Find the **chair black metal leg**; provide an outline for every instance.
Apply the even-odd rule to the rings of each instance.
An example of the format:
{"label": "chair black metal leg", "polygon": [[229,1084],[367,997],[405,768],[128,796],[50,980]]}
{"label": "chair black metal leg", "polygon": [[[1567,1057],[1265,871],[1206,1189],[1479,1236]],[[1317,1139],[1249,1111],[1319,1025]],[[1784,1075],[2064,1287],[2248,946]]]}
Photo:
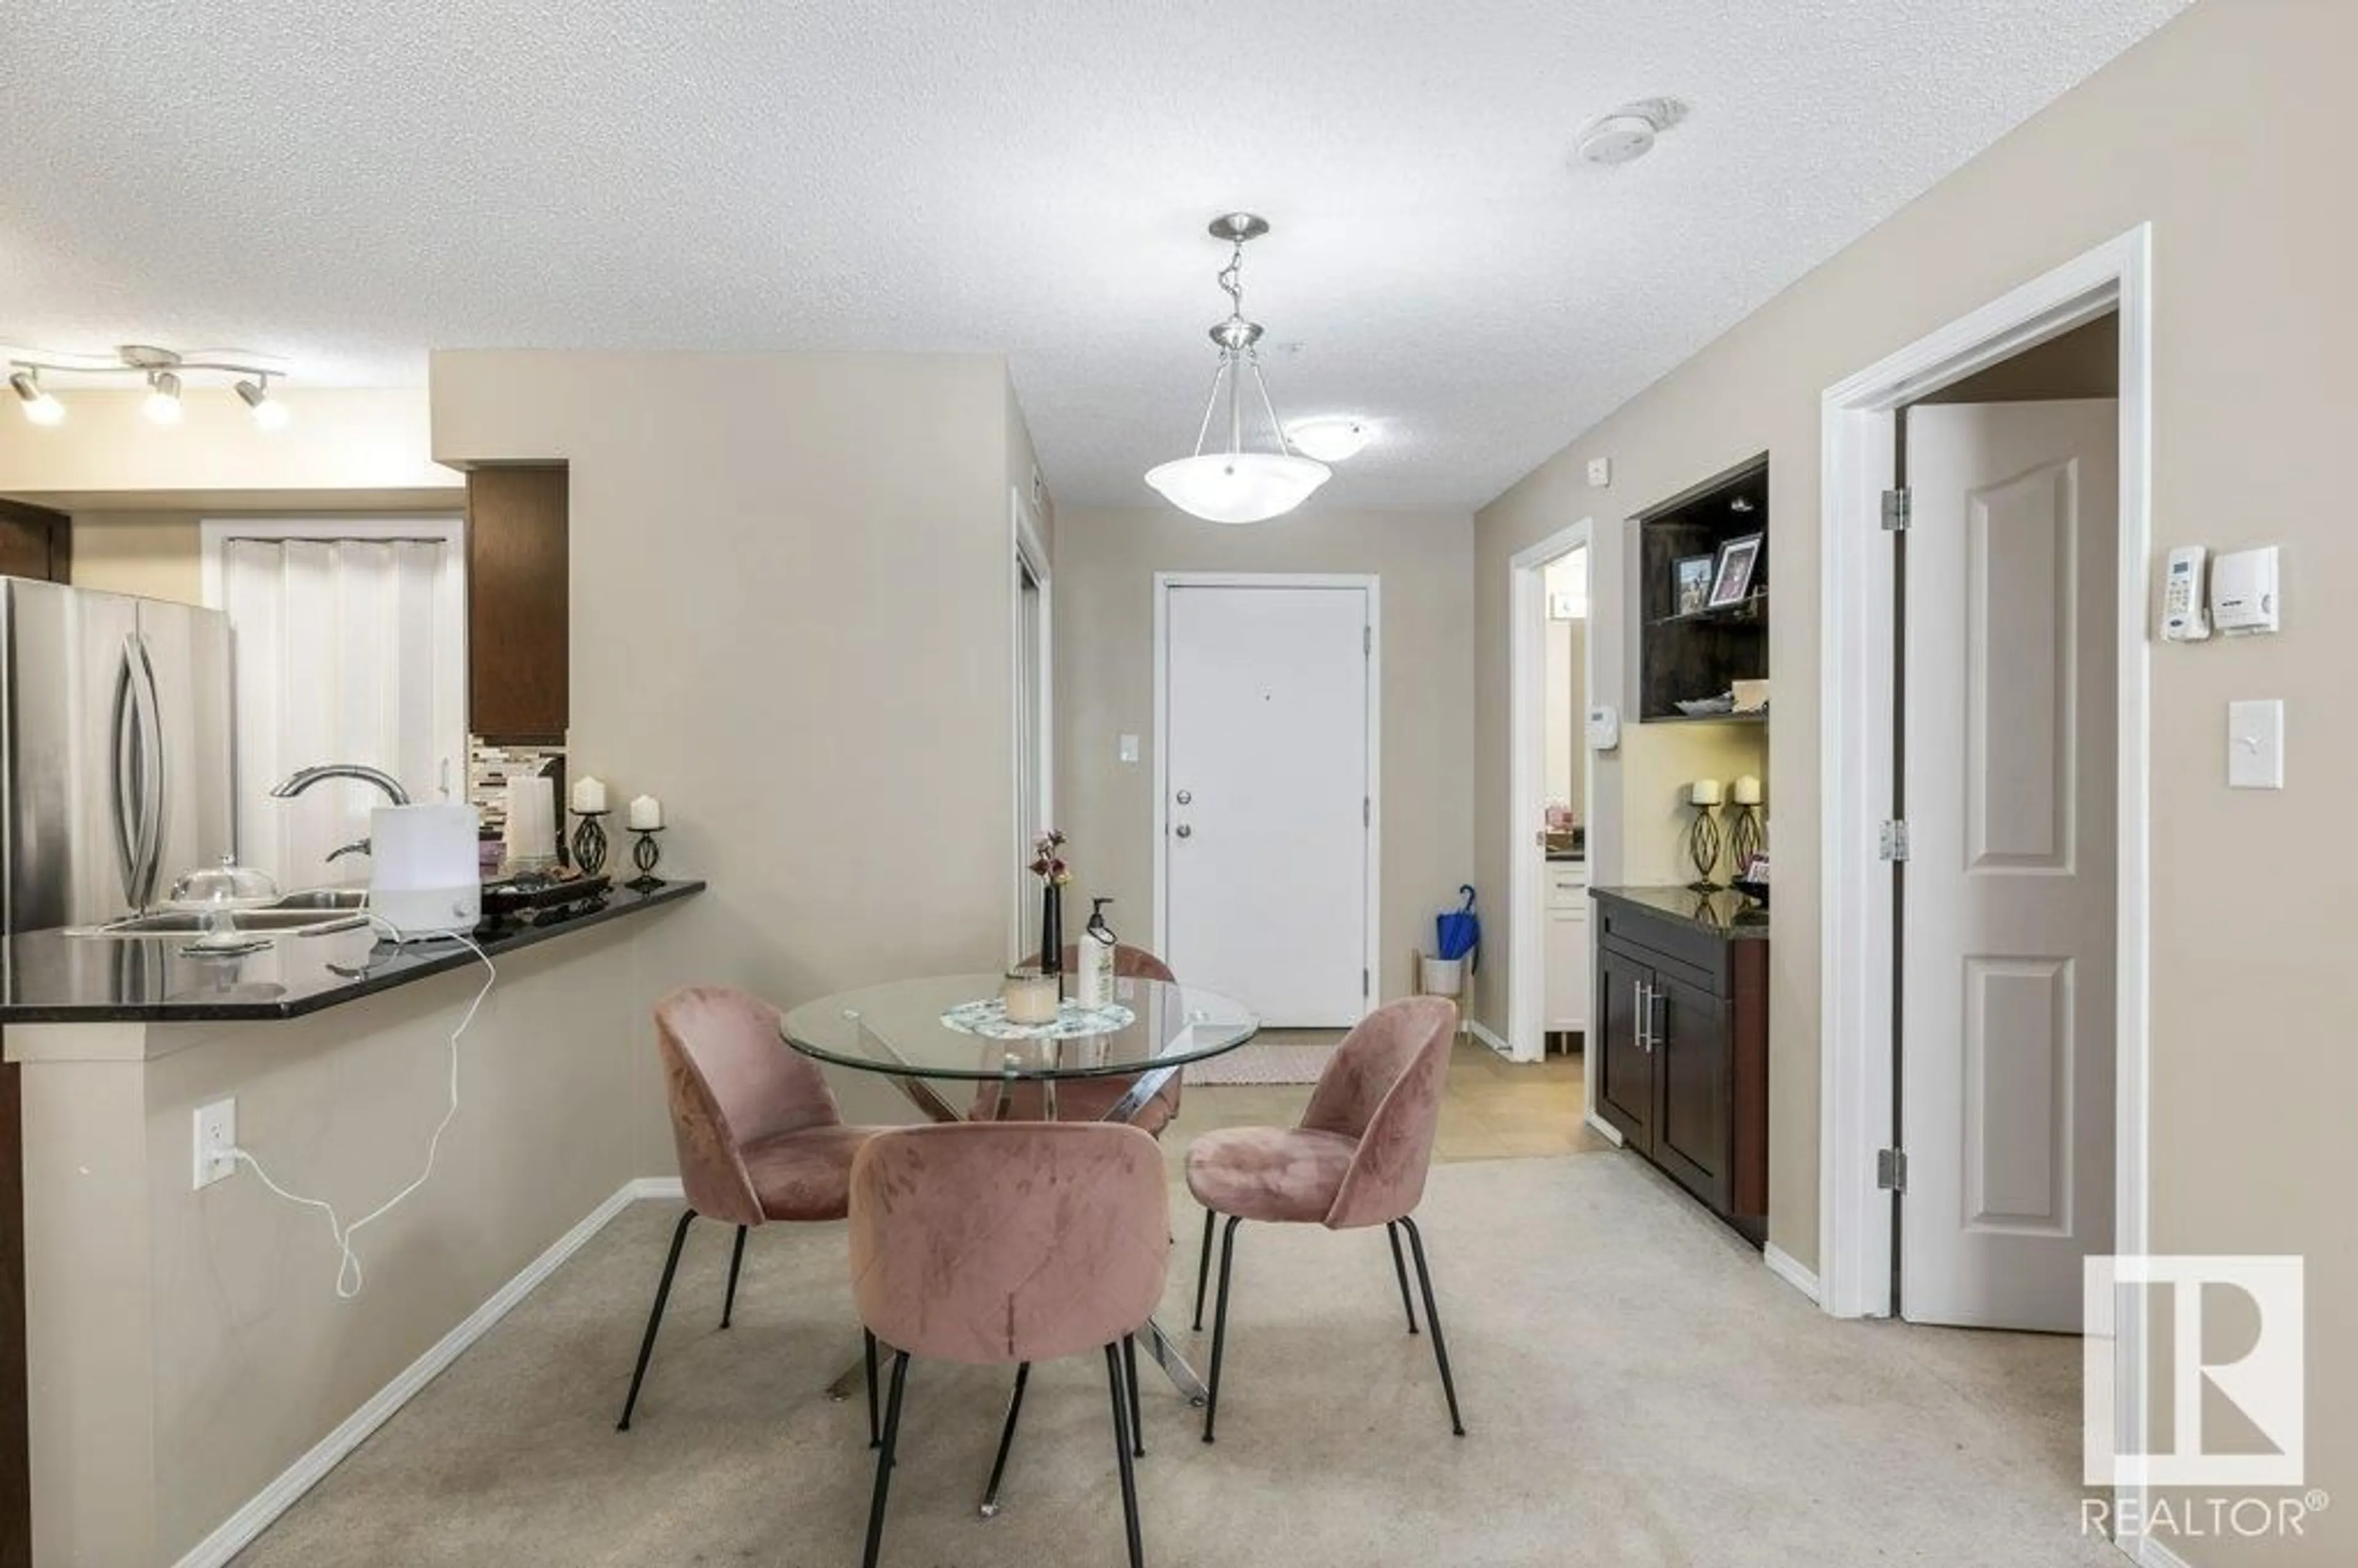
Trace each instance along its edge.
{"label": "chair black metal leg", "polygon": [[730,1327],[733,1312],[733,1303],[737,1290],[748,1230],[748,1226],[741,1225],[737,1228],[731,1254],[724,1307],[720,1326],[724,1330]]}
{"label": "chair black metal leg", "polygon": [[878,1559],[903,1399],[905,1381],[910,1357],[906,1351],[896,1351],[894,1359],[871,1499],[871,1509],[866,1534],[863,1568],[875,1568]]}
{"label": "chair black metal leg", "polygon": [[626,1401],[616,1430],[627,1432],[651,1357],[688,1227],[698,1217],[692,1209],[682,1214],[675,1232],[642,1342]]}
{"label": "chair black metal leg", "polygon": [[1461,1437],[1466,1434],[1460,1415],[1443,1330],[1438,1317],[1426,1255],[1419,1228],[1412,1218],[1405,1217],[1398,1222],[1407,1231],[1414,1256],[1427,1321],[1455,1434]]}
{"label": "chair black metal leg", "polygon": [[1130,1568],[1142,1568],[1142,1543],[1132,1453],[1132,1434],[1127,1430],[1130,1411],[1125,1401],[1123,1365],[1116,1345],[1109,1344],[1105,1352],[1116,1447],[1123,1502]]}
{"label": "chair black metal leg", "polygon": [[1386,1227],[1410,1335],[1417,1335],[1419,1330],[1400,1238],[1398,1222],[1389,1222]]}
{"label": "chair black metal leg", "polygon": [[1192,1327],[1194,1332],[1201,1332],[1203,1328],[1203,1312],[1211,1258],[1214,1228],[1216,1217],[1214,1211],[1207,1208],[1205,1212],[1205,1221],[1199,1260],[1197,1288]]}
{"label": "chair black metal leg", "polygon": [[1125,1336],[1122,1342],[1124,1373],[1128,1388],[1130,1420],[1134,1456],[1143,1457],[1142,1417],[1138,1373],[1135,1335]]}
{"label": "chair black metal leg", "polygon": [[999,1493],[1006,1465],[1011,1453],[1031,1368],[1029,1362],[1019,1364],[1005,1416],[997,1452],[988,1478],[985,1495],[979,1511],[986,1518],[994,1517],[999,1510]]}
{"label": "chair black metal leg", "polygon": [[1209,1444],[1215,1442],[1215,1423],[1224,1352],[1235,1234],[1241,1217],[1230,1216],[1223,1230],[1218,1287],[1215,1314],[1213,1346],[1207,1384],[1203,1442]]}
{"label": "chair black metal leg", "polygon": [[881,1447],[879,1415],[880,1395],[878,1360],[878,1343],[872,1331],[863,1330],[865,1381],[866,1385],[871,1450]]}

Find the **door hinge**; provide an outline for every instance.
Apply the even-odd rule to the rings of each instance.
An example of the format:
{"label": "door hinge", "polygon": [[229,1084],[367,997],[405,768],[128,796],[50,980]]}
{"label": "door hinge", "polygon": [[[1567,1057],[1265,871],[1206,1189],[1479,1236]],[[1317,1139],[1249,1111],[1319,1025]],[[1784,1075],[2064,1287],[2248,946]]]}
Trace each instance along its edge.
{"label": "door hinge", "polygon": [[1887,1148],[1877,1151],[1877,1184],[1878,1189],[1904,1195],[1907,1189],[1907,1157],[1904,1151],[1895,1148]]}
{"label": "door hinge", "polygon": [[1363,999],[1371,993],[1371,975],[1368,968],[1363,967],[1362,975],[1362,989]]}
{"label": "door hinge", "polygon": [[1880,860],[1887,862],[1902,863],[1909,860],[1911,853],[1909,824],[1903,819],[1885,820],[1879,827],[1878,849]]}
{"label": "door hinge", "polygon": [[1363,795],[1363,827],[1371,827],[1372,821],[1372,813],[1371,797]]}
{"label": "door hinge", "polygon": [[1883,491],[1881,497],[1881,526],[1885,532],[1904,532],[1909,528],[1912,521],[1912,490],[1904,487]]}

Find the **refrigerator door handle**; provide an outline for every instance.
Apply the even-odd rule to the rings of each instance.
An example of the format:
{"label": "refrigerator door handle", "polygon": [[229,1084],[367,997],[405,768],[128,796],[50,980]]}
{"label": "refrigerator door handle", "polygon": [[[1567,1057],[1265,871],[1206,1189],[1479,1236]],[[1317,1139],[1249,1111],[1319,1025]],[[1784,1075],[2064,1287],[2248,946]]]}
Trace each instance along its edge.
{"label": "refrigerator door handle", "polygon": [[145,636],[135,633],[132,640],[133,667],[141,720],[140,778],[143,792],[137,836],[139,854],[137,907],[145,908],[153,903],[160,873],[163,850],[162,838],[168,802],[161,697],[148,644]]}
{"label": "refrigerator door handle", "polygon": [[120,654],[114,687],[110,733],[111,814],[120,876],[126,903],[135,913],[142,907],[138,895],[139,868],[135,799],[139,722],[129,638]]}

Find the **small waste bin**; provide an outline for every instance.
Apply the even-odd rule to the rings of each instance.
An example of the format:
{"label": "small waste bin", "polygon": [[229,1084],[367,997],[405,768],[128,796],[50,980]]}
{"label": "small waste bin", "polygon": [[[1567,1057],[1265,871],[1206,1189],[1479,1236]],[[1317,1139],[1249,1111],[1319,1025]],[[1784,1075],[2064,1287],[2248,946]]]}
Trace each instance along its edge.
{"label": "small waste bin", "polygon": [[1466,960],[1462,958],[1444,958],[1427,955],[1421,957],[1421,993],[1453,998],[1463,996]]}

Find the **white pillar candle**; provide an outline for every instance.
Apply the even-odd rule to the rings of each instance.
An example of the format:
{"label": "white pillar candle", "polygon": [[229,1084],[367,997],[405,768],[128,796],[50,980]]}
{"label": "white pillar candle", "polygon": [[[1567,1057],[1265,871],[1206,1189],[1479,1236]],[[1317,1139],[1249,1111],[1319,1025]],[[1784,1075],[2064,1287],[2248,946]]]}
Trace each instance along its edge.
{"label": "white pillar candle", "polygon": [[1760,781],[1754,775],[1743,775],[1732,782],[1730,798],[1736,805],[1758,805],[1762,801]]}
{"label": "white pillar candle", "polygon": [[518,862],[554,859],[556,837],[553,781],[544,774],[507,780],[504,840],[508,858]]}
{"label": "white pillar candle", "polygon": [[1009,1022],[1024,1024],[1042,1024],[1055,1022],[1059,1015],[1061,981],[1059,977],[1026,970],[1011,972],[1005,977],[1002,993],[1005,1015]]}
{"label": "white pillar candle", "polygon": [[1690,799],[1692,804],[1699,806],[1716,806],[1722,802],[1722,786],[1719,781],[1713,779],[1695,780],[1690,786]]}
{"label": "white pillar candle", "polygon": [[593,775],[584,775],[574,784],[571,792],[571,807],[577,813],[602,813],[608,809],[607,785]]}
{"label": "white pillar candle", "polygon": [[664,826],[663,809],[659,800],[648,794],[633,798],[628,808],[628,826],[633,829],[658,829]]}

